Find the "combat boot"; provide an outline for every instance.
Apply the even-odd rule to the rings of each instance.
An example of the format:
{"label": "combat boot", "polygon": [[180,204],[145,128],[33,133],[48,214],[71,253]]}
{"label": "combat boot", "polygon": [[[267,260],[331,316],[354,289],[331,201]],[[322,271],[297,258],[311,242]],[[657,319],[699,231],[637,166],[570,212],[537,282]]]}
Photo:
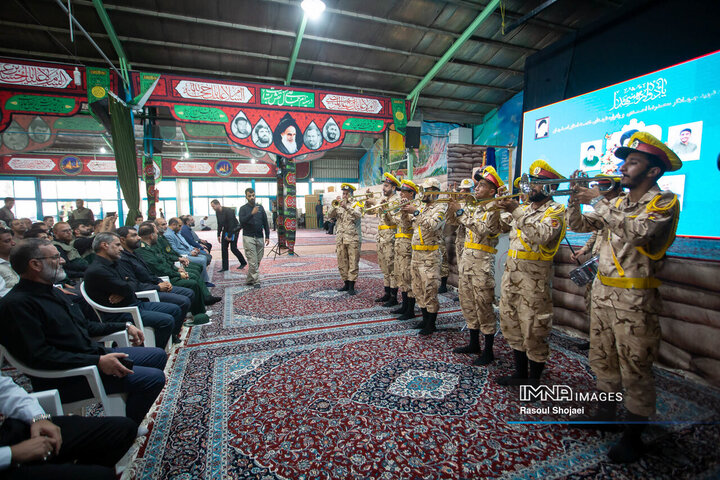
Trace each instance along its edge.
{"label": "combat boot", "polygon": [[423,317],[422,321],[416,324],[415,323],[414,329],[424,329],[428,321],[428,313],[426,308],[421,308],[422,316]]}
{"label": "combat boot", "polygon": [[470,341],[468,345],[460,347],[453,349],[453,353],[459,353],[463,354],[474,353],[480,353],[479,336],[480,331],[477,329],[470,329]]}
{"label": "combat boot", "polygon": [[405,312],[397,319],[401,320],[405,320],[412,319],[415,317],[415,313],[414,308],[415,308],[416,300],[414,297],[408,297],[408,306]]}
{"label": "combat boot", "polygon": [[438,290],[438,293],[445,293],[448,291],[447,287],[447,283],[448,277],[441,277],[441,284]]}
{"label": "combat boot", "polygon": [[355,286],[355,281],[349,281],[348,284],[349,284],[348,289],[348,294],[351,295],[356,295],[357,291],[356,293],[354,286]]}
{"label": "combat boot", "polygon": [[437,312],[427,312],[428,318],[427,322],[424,328],[418,333],[421,335],[430,335],[436,331],[436,324]]}
{"label": "combat boot", "polygon": [[340,288],[337,289],[337,291],[348,291],[349,289],[349,284],[350,282],[346,280],[345,282],[344,280],[344,286]]}
{"label": "combat boot", "polygon": [[399,288],[391,288],[390,291],[390,296],[389,300],[385,303],[384,302],[383,307],[390,307],[398,305],[397,297],[398,289]]}
{"label": "combat boot", "polygon": [[382,296],[373,300],[376,302],[385,302],[389,300],[390,299],[391,291],[390,287],[384,287],[385,294]]}
{"label": "combat boot", "polygon": [[513,350],[515,365],[515,373],[510,376],[499,377],[495,380],[498,385],[507,386],[527,384],[528,380],[528,360],[526,352],[515,350]]}
{"label": "combat boot", "polygon": [[396,314],[404,314],[406,311],[408,307],[408,296],[407,292],[402,292],[401,295],[402,299],[402,303],[400,308],[396,310],[391,311],[391,313]]}
{"label": "combat boot", "polygon": [[482,353],[473,363],[473,365],[478,366],[482,366],[487,365],[493,361],[494,359],[493,347],[495,335],[493,334],[484,334],[484,349]]}
{"label": "combat boot", "polygon": [[648,417],[641,416],[628,412],[627,421],[632,423],[626,424],[623,435],[619,442],[612,447],[608,452],[608,456],[613,463],[632,463],[640,459],[645,452],[645,446],[642,442],[641,435],[646,425],[638,422],[648,422]]}

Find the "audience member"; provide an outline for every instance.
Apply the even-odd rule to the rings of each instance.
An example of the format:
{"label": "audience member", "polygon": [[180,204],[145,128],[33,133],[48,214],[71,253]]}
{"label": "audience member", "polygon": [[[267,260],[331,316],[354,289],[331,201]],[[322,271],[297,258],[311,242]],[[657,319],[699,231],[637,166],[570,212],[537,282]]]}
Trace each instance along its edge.
{"label": "audience member", "polygon": [[10,222],[9,226],[12,231],[14,236],[16,240],[23,240],[24,236],[28,229],[26,224],[23,220],[19,219],[14,219]]}
{"label": "audience member", "polygon": [[80,199],[76,199],[76,209],[70,212],[68,216],[68,222],[75,221],[79,220],[94,221],[95,219],[93,212],[89,209],[84,207],[84,200]]}
{"label": "audience member", "polygon": [[5,418],[0,429],[0,477],[13,479],[28,478],[38,479],[111,480],[116,479],[114,466],[123,456],[135,440],[137,427],[131,419],[124,417],[53,416],[46,414],[38,402],[23,389],[16,385],[10,377],[0,375],[0,412]]}
{"label": "audience member", "polygon": [[180,222],[176,217],[170,219],[171,224],[164,219],[160,218],[156,219],[155,222],[158,228],[158,234],[162,233],[163,237],[169,244],[172,250],[185,258],[192,263],[201,267],[201,276],[205,282],[209,282],[209,277],[206,268],[209,262],[206,256],[200,254],[199,250],[191,248],[177,233],[180,229]]}
{"label": "audience member", "polygon": [[[156,346],[164,348],[178,324],[182,326],[183,318],[180,307],[169,303],[159,302],[141,302],[137,297],[130,282],[122,274],[117,262],[121,256],[122,248],[119,236],[112,232],[103,232],[94,238],[93,247],[96,257],[85,273],[85,288],[88,295],[92,300],[106,307],[120,307],[137,306],[141,313],[143,324],[154,329],[155,333]],[[103,318],[110,321],[116,321],[126,318],[126,314],[118,313],[102,313]]]}
{"label": "audience member", "polygon": [[[12,355],[31,368],[49,370],[62,370],[92,365],[97,366],[107,394],[127,392],[126,413],[138,426],[164,386],[165,353],[162,349],[138,347],[107,348],[90,339],[95,336],[103,336],[117,330],[116,324],[89,322],[82,314],[78,306],[72,303],[54,284],[62,281],[65,275],[63,268],[64,260],[49,241],[30,238],[16,246],[10,254],[11,265],[22,279],[0,302],[0,341]],[[90,390],[85,379],[81,377],[50,379],[30,377],[35,390],[58,388],[64,404],[91,397]],[[135,343],[143,341],[143,333],[132,325],[127,325],[128,331]],[[135,366],[129,370],[119,361],[127,356]]]}
{"label": "audience member", "polygon": [[44,216],[43,219],[43,223],[45,223],[50,231],[54,225],[55,221],[55,218],[52,216]]}
{"label": "audience member", "polygon": [[12,269],[9,260],[11,250],[16,244],[11,231],[8,229],[0,229],[0,278],[2,278],[4,282],[3,288],[0,292],[0,297],[4,297],[19,281],[19,275]]}
{"label": "audience member", "polygon": [[208,217],[209,216],[204,216],[200,221],[200,227],[201,231],[210,231],[211,229],[212,228],[207,225]]}
{"label": "audience member", "polygon": [[55,239],[52,243],[57,249],[64,261],[64,269],[68,276],[71,280],[78,279],[83,277],[88,267],[88,263],[73,245],[73,237],[70,225],[66,222],[59,222],[54,225],[53,230]]}
{"label": "audience member", "polygon": [[0,210],[0,220],[4,221],[7,226],[10,227],[11,223],[15,218],[15,216],[12,210],[15,204],[15,199],[12,197],[5,197],[4,202],[4,206]]}
{"label": "audience member", "polygon": [[212,247],[211,243],[201,239],[198,236],[192,228],[196,225],[193,216],[189,215],[186,215],[179,217],[182,223],[180,233],[182,236],[192,247],[200,249],[208,253],[211,251]]}

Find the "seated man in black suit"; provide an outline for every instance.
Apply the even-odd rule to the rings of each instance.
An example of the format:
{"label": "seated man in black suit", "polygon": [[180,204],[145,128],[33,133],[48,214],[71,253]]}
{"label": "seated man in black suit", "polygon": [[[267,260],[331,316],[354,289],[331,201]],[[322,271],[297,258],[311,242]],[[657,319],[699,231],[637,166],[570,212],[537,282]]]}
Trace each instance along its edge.
{"label": "seated man in black suit", "polygon": [[127,417],[52,416],[46,413],[34,398],[14,383],[12,379],[3,375],[0,379],[0,412],[5,418],[0,429],[0,477],[10,479],[31,478],[35,479],[112,480],[116,478],[113,466],[122,458],[136,438],[137,425]]}
{"label": "seated man in black suit", "polygon": [[[12,267],[21,277],[20,281],[0,302],[0,343],[17,359],[32,368],[47,370],[63,370],[92,365],[97,366],[107,394],[127,393],[126,411],[128,416],[139,425],[165,384],[164,368],[167,357],[163,349],[138,347],[107,348],[92,340],[93,336],[104,336],[117,330],[117,324],[90,322],[83,316],[78,306],[74,304],[58,289],[52,285],[64,280],[63,259],[52,244],[47,240],[29,239],[16,246],[11,252],[10,259]],[[84,378],[43,379],[30,377],[35,390],[58,388],[64,404],[91,397],[91,393]],[[142,332],[130,324],[127,328],[135,343],[143,342]],[[119,361],[126,357],[134,363],[133,369],[127,368]]]}

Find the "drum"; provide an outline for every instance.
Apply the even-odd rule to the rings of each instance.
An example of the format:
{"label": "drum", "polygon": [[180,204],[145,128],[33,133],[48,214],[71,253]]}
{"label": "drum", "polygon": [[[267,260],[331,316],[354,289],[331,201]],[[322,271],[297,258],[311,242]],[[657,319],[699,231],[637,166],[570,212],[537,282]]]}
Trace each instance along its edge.
{"label": "drum", "polygon": [[583,286],[593,281],[598,271],[598,262],[599,256],[595,256],[570,272],[570,278],[577,286]]}

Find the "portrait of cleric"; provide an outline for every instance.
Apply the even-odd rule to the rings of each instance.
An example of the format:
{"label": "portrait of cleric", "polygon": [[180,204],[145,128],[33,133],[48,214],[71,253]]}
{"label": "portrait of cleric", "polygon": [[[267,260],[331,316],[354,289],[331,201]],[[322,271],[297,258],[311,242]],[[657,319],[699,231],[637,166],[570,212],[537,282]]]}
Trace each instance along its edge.
{"label": "portrait of cleric", "polygon": [[304,143],[307,148],[313,150],[317,150],[322,144],[322,134],[320,130],[314,122],[311,122],[307,128],[304,133]]}
{"label": "portrait of cleric", "polygon": [[287,113],[280,121],[273,134],[274,144],[283,155],[293,155],[300,149],[303,143],[303,135],[294,119]]}
{"label": "portrait of cleric", "polygon": [[323,131],[323,135],[324,139],[330,143],[336,143],[340,138],[340,130],[336,122],[331,118],[324,125]]}
{"label": "portrait of cleric", "polygon": [[232,133],[237,137],[242,139],[246,138],[251,135],[252,128],[251,124],[244,113],[240,111],[233,120],[231,127]]}
{"label": "portrait of cleric", "polygon": [[15,151],[21,151],[27,147],[29,143],[29,139],[28,134],[23,127],[21,127],[14,119],[6,130],[2,134],[2,139],[5,146],[9,149]]}
{"label": "portrait of cleric", "polygon": [[265,148],[269,146],[272,142],[273,138],[273,133],[271,129],[265,120],[260,119],[253,130],[252,135],[252,139],[254,144],[261,148]]}
{"label": "portrait of cleric", "polygon": [[29,125],[28,130],[29,137],[35,142],[40,143],[45,143],[49,141],[52,136],[52,132],[50,127],[43,119],[38,116],[36,116]]}

